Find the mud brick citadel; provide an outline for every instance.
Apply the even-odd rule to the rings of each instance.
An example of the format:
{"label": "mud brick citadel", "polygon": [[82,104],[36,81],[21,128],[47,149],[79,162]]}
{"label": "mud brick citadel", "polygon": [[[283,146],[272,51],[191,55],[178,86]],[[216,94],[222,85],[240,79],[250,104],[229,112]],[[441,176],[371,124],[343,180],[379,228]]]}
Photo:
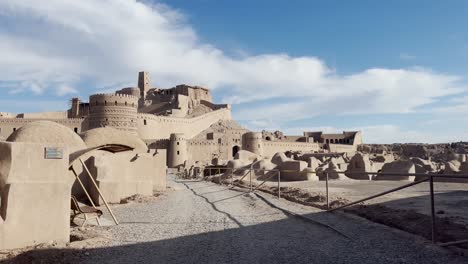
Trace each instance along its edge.
{"label": "mud brick citadel", "polygon": [[230,106],[226,104],[213,104],[210,92],[207,88],[197,86],[181,85],[168,89],[150,88],[150,77],[148,72],[140,72],[138,78],[138,87],[130,87],[121,89],[112,94],[95,94],[90,96],[88,102],[82,102],[77,98],[71,98],[71,108],[65,112],[23,113],[19,114],[3,113],[0,119],[0,136],[6,139],[18,129],[26,124],[40,120],[52,121],[67,127],[79,134],[95,128],[110,127],[131,133],[142,139],[150,149],[167,150],[167,165],[172,168],[183,164],[187,160],[198,162],[210,162],[214,159],[229,160],[242,148],[256,153],[272,157],[276,152],[292,151],[315,152],[351,152],[356,150],[357,146],[362,143],[361,133],[356,131],[339,134],[325,134],[321,132],[306,132],[301,136],[287,136],[278,131],[254,133],[247,130],[232,119]]}
{"label": "mud brick citadel", "polygon": [[[249,165],[255,159],[264,163],[278,152],[304,152],[309,153],[354,152],[361,141],[361,132],[345,132],[341,134],[324,134],[320,132],[305,132],[303,136],[287,136],[279,132],[253,132],[244,128],[231,118],[230,105],[213,103],[210,91],[204,87],[181,85],[168,89],[151,88],[149,74],[145,72],[139,72],[138,87],[123,88],[112,94],[95,94],[90,96],[88,103],[72,97],[70,109],[60,112],[28,113],[0,113],[0,249],[20,248],[50,241],[68,242],[70,238],[70,198],[97,206],[109,203],[118,203],[122,200],[133,195],[153,195],[153,191],[165,191],[167,168],[176,168],[193,176],[200,176],[206,166],[222,166],[236,168]],[[285,168],[293,169],[302,176],[308,162],[283,159]]]}
{"label": "mud brick citadel", "polygon": [[[115,204],[135,195],[152,196],[155,192],[166,191],[167,171],[181,173],[187,177],[221,180],[225,177],[238,177],[241,181],[250,170],[249,182],[266,179],[273,172],[282,181],[352,180],[358,186],[361,181],[378,180],[414,181],[416,177],[408,176],[388,178],[385,173],[400,173],[404,175],[419,173],[468,173],[466,144],[455,144],[439,146],[405,144],[401,145],[363,145],[361,131],[345,131],[339,134],[327,134],[320,132],[305,132],[301,135],[285,135],[280,131],[250,131],[237,123],[231,116],[231,107],[226,104],[214,104],[209,90],[198,86],[180,85],[167,89],[151,88],[149,74],[141,71],[138,77],[138,87],[123,88],[112,94],[95,94],[90,96],[88,102],[83,102],[78,98],[71,98],[70,110],[58,112],[28,113],[0,113],[0,249],[13,249],[54,241],[67,243],[70,239],[70,199],[90,204],[95,208],[104,204],[113,217],[109,204]],[[211,168],[222,168],[221,174],[212,179]],[[454,181],[439,176],[438,181]],[[376,172],[371,179],[368,174]]]}

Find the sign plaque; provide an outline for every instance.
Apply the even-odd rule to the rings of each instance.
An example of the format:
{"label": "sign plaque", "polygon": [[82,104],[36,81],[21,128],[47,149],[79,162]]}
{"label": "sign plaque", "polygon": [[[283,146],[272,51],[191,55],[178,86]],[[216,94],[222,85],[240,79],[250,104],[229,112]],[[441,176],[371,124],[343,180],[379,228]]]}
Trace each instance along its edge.
{"label": "sign plaque", "polygon": [[63,152],[62,148],[52,147],[46,147],[45,150],[45,159],[63,159]]}

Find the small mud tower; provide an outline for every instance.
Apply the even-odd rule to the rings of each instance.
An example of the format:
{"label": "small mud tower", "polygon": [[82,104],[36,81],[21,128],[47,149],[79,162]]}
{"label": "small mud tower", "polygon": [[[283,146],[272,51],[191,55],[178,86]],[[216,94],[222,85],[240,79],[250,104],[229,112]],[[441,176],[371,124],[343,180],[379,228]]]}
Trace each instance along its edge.
{"label": "small mud tower", "polygon": [[143,103],[145,101],[147,93],[150,88],[150,76],[148,72],[141,71],[143,72],[139,72],[138,79],[138,87],[140,90],[140,99]]}
{"label": "small mud tower", "polygon": [[138,97],[121,94],[96,94],[90,96],[89,102],[90,106],[90,112],[88,120],[88,125],[89,129],[109,126],[121,130],[129,132],[133,134],[137,134],[137,117]]}
{"label": "small mud tower", "polygon": [[80,108],[80,99],[77,97],[73,97],[71,101],[71,108],[68,117],[71,118],[76,118],[80,117],[79,106]]}
{"label": "small mud tower", "polygon": [[173,168],[178,167],[184,164],[184,163],[187,159],[187,144],[185,136],[183,133],[174,133],[170,135],[169,147],[168,164],[167,164],[169,168]]}
{"label": "small mud tower", "polygon": [[263,146],[262,133],[252,132],[248,132],[242,135],[242,149],[245,150],[249,151],[258,155],[263,156]]}

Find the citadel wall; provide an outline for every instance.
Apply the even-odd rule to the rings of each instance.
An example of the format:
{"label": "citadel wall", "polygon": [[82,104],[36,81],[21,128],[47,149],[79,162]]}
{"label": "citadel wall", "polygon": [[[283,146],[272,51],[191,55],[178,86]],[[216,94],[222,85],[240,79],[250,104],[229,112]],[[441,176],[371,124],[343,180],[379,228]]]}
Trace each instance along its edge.
{"label": "citadel wall", "polygon": [[[96,100],[94,100],[92,108],[95,112],[93,117],[83,118],[74,118],[56,119],[50,120],[67,127],[78,133],[97,127],[101,127],[106,125],[125,130],[137,131],[141,138],[145,140],[159,140],[168,139],[171,133],[180,132],[184,133],[188,139],[192,138],[207,128],[212,124],[222,119],[231,119],[231,113],[229,109],[220,109],[203,115],[188,119],[186,118],[179,118],[160,116],[150,114],[136,113],[136,109],[130,106],[135,97],[119,95],[115,97],[105,97],[114,100],[102,100],[98,101],[98,107],[105,112],[98,112],[96,106]],[[28,123],[43,120],[49,120],[51,119],[17,118],[0,117],[0,136],[6,138],[17,129]],[[127,102],[127,108],[125,105],[125,100],[122,102],[117,101],[118,105],[115,107],[115,98],[129,98],[132,100]],[[162,140],[158,148],[168,148],[160,146],[166,146]],[[107,105],[108,103],[114,105]]]}
{"label": "citadel wall", "polygon": [[54,112],[50,112],[30,113],[22,113],[17,115],[16,117],[19,118],[34,118],[39,119],[37,118],[50,119],[64,119],[68,117],[68,115],[67,111],[56,111]]}
{"label": "citadel wall", "polygon": [[216,158],[223,160],[228,160],[232,159],[237,151],[241,148],[240,143],[234,141],[228,140],[223,141],[219,142],[218,140],[190,140],[187,146],[188,150],[188,158],[192,160],[199,161],[210,161]]}
{"label": "citadel wall", "polygon": [[71,129],[77,133],[81,133],[83,131],[87,130],[87,122],[85,122],[85,119],[81,118],[52,119],[46,119],[38,118],[40,119],[26,118],[0,118],[0,137],[7,138],[16,130],[28,123],[37,121],[42,120],[50,120],[65,126]]}
{"label": "citadel wall", "polygon": [[238,124],[234,121],[224,120],[213,124],[210,128],[204,131],[192,139],[188,141],[188,153],[190,159],[206,162],[210,162],[215,158],[223,160],[228,160],[233,159],[234,155],[241,149],[242,135],[249,131],[241,127],[237,127],[230,123]]}
{"label": "citadel wall", "polygon": [[158,139],[168,139],[172,133],[183,133],[188,140],[200,133],[214,123],[222,119],[231,119],[231,113],[230,109],[220,109],[192,118],[182,118],[161,116],[139,113],[137,116],[137,127],[139,135],[143,140]]}

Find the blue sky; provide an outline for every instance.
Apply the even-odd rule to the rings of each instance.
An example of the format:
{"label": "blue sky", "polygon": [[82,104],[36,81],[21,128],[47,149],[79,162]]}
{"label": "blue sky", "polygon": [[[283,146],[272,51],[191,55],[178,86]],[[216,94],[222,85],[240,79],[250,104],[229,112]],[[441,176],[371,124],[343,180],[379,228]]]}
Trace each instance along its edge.
{"label": "blue sky", "polygon": [[108,91],[136,85],[137,72],[144,69],[151,73],[153,86],[167,88],[180,83],[204,85],[212,89],[216,101],[232,103],[234,117],[251,130],[281,130],[291,134],[298,134],[305,130],[339,131],[358,128],[363,131],[364,141],[369,143],[466,141],[468,136],[468,63],[468,31],[468,1],[269,1],[169,0],[165,1],[85,0],[71,2],[48,0],[46,5],[39,5],[34,0],[2,0],[0,4],[0,112],[23,112],[61,110],[67,107],[67,100],[73,96],[87,97],[90,93]]}
{"label": "blue sky", "polygon": [[351,73],[374,67],[388,67],[392,68],[413,66],[417,63],[430,66],[436,70],[462,74],[468,72],[468,66],[465,62],[468,57],[468,37],[466,32],[468,5],[466,1],[338,1],[270,1],[266,0],[246,1],[229,1],[201,0],[197,1],[169,0],[170,5],[188,14],[190,22],[197,30],[202,39],[235,54],[237,50],[254,54],[271,53],[287,53],[292,56],[317,56],[342,73]]}

